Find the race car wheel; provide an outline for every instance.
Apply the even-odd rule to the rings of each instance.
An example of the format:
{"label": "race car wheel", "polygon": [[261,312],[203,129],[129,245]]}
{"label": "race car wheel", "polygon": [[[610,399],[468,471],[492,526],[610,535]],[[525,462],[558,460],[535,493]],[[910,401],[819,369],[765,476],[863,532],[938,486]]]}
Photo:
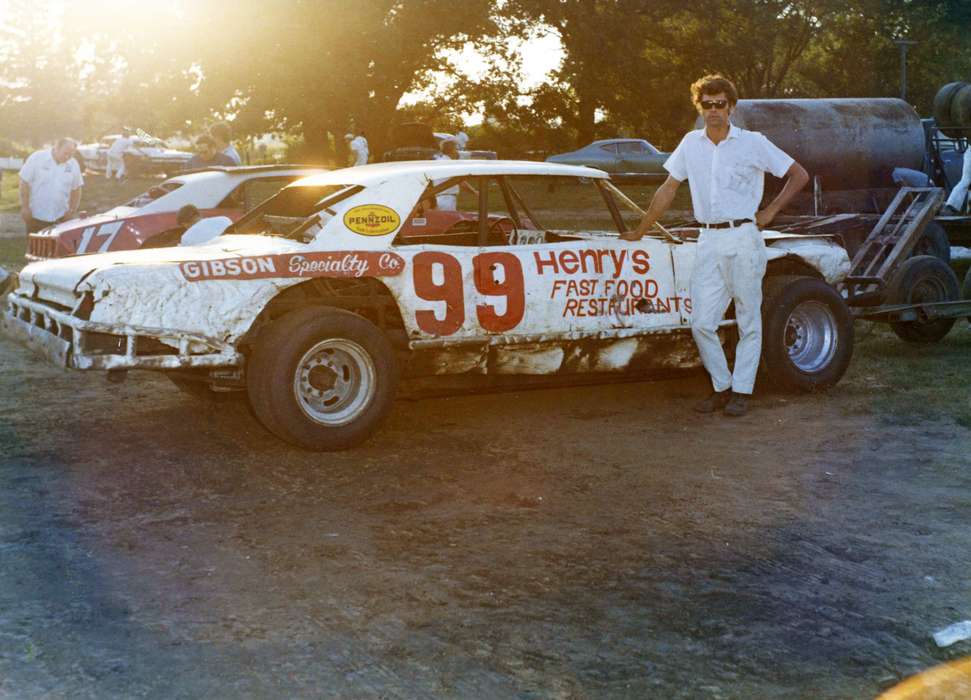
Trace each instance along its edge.
{"label": "race car wheel", "polygon": [[912,256],[929,255],[939,258],[946,263],[950,263],[951,254],[950,247],[950,241],[944,228],[938,223],[931,221],[925,227],[914,248]]}
{"label": "race car wheel", "polygon": [[806,392],[829,387],[837,383],[846,371],[853,353],[853,320],[843,299],[833,287],[815,277],[779,276],[766,278],[763,300],[763,346],[761,360],[762,377],[770,384],[785,390]]}
{"label": "race car wheel", "polygon": [[[957,301],[960,297],[959,283],[955,274],[948,264],[934,256],[924,255],[906,259],[899,267],[889,284],[886,300],[888,304],[917,304],[950,301]],[[944,338],[956,322],[956,318],[942,318],[930,321],[907,321],[890,323],[892,330],[903,340],[914,343],[934,343]]]}
{"label": "race car wheel", "polygon": [[397,368],[392,348],[385,334],[367,319],[344,310],[318,307],[293,311],[275,322],[259,337],[248,363],[247,386],[251,405],[256,416],[269,430],[285,441],[313,450],[325,451],[345,449],[361,443],[379,426],[391,408],[397,384]]}

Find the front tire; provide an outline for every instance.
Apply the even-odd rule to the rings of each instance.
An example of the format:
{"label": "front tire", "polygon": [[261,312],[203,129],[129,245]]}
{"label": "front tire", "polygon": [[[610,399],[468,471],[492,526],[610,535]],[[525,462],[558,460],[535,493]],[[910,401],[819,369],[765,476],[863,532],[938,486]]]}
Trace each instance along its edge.
{"label": "front tire", "polygon": [[766,279],[762,311],[763,319],[763,344],[761,360],[762,377],[770,384],[784,390],[806,392],[827,388],[836,384],[848,368],[853,352],[853,320],[843,299],[832,286],[817,278],[794,276],[773,276]]}
{"label": "front tire", "polygon": [[[953,301],[960,299],[959,283],[955,274],[949,266],[937,257],[926,255],[909,258],[903,261],[890,282],[887,294],[887,303],[892,305],[903,304],[914,304]],[[934,343],[944,338],[954,325],[956,318],[939,318],[932,321],[906,321],[890,323],[892,330],[903,340],[914,343]]]}
{"label": "front tire", "polygon": [[250,358],[247,373],[247,386],[251,405],[256,416],[270,431],[285,441],[311,450],[324,451],[345,449],[363,442],[374,432],[390,411],[396,389],[398,372],[393,350],[385,334],[368,320],[356,314],[338,309],[317,307],[294,311],[276,321],[260,336]]}

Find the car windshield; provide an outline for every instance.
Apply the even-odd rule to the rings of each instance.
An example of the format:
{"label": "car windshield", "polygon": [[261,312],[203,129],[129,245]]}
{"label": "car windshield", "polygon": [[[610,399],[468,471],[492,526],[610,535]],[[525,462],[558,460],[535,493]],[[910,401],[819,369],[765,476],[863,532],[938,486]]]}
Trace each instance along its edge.
{"label": "car windshield", "polygon": [[176,181],[167,181],[153,187],[129,201],[123,206],[138,208],[146,205],[182,187],[184,183]]}
{"label": "car windshield", "polygon": [[314,237],[319,229],[334,213],[330,208],[345,199],[361,191],[364,187],[347,185],[297,186],[285,187],[276,195],[264,202],[227,229],[225,233],[280,236],[308,241]]}

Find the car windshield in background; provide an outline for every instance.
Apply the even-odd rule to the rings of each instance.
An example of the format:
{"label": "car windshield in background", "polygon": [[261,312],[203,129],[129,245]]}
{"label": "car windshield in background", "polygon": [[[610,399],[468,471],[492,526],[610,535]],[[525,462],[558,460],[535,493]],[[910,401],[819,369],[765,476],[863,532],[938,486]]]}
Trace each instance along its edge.
{"label": "car windshield in background", "polygon": [[226,233],[258,235],[272,235],[304,239],[303,233],[318,220],[307,218],[321,211],[326,215],[334,214],[328,208],[362,190],[362,186],[338,185],[325,185],[323,186],[296,186],[284,188],[275,196],[267,200],[240,219],[235,225],[227,229]]}

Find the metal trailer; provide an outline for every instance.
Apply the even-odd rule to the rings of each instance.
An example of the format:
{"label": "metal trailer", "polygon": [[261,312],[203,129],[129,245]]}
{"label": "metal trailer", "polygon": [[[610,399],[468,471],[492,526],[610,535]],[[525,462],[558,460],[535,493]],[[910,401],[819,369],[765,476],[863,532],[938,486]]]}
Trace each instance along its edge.
{"label": "metal trailer", "polygon": [[[838,287],[855,319],[888,323],[894,332],[904,340],[917,343],[931,343],[943,339],[960,316],[971,318],[971,299],[962,299],[962,291],[956,275],[947,262],[935,255],[913,255],[943,201],[944,189],[935,187],[901,188],[858,247],[847,246],[852,260],[850,273]],[[854,214],[840,214],[826,217],[802,217],[781,230],[796,233],[830,233],[843,237],[866,221],[867,217]],[[971,291],[971,282],[965,281],[965,291]]]}

